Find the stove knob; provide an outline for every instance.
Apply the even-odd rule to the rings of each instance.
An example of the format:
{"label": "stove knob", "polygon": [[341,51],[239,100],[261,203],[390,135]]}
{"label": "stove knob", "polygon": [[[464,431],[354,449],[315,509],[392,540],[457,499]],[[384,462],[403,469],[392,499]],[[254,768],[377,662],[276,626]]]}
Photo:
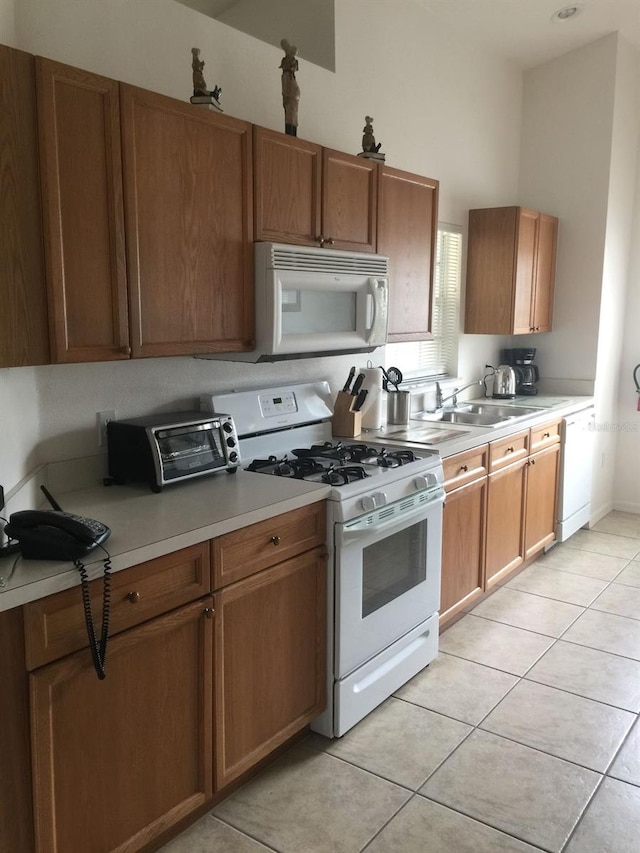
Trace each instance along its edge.
{"label": "stove knob", "polygon": [[376,492],[362,498],[360,503],[362,508],[365,512],[370,512],[381,506],[385,505],[387,501],[386,494],[382,492]]}
{"label": "stove knob", "polygon": [[419,476],[414,479],[414,485],[416,488],[416,490],[426,490],[429,486],[429,482],[427,476]]}

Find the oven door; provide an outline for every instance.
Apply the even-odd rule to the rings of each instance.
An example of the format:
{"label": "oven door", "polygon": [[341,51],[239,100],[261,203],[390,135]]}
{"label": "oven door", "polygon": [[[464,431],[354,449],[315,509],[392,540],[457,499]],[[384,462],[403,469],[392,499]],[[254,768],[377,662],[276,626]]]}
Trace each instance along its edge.
{"label": "oven door", "polygon": [[435,494],[419,493],[348,522],[335,524],[336,600],[335,677],[341,679],[436,612],[439,608],[440,588],[443,491],[439,489]]}

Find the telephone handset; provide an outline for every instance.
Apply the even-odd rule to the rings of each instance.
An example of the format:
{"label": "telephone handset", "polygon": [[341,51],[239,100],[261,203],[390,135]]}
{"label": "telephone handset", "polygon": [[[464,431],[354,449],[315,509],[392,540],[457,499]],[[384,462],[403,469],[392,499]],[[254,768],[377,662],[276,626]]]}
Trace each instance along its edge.
{"label": "telephone handset", "polygon": [[[82,600],[90,651],[95,669],[100,680],[105,678],[105,666],[110,614],[110,556],[102,544],[110,535],[111,531],[105,524],[96,520],[64,512],[44,485],[40,487],[53,509],[51,510],[29,510],[13,513],[4,529],[7,536],[18,541],[22,556],[28,559],[42,559],[71,560],[80,573]],[[101,634],[99,641],[96,636],[92,612],[88,573],[80,558],[100,546],[107,556],[104,561],[103,604]]]}
{"label": "telephone handset", "polygon": [[57,510],[27,510],[12,514],[5,530],[6,534],[19,542],[22,555],[28,559],[74,560],[83,557],[107,539],[111,531],[107,526],[98,521]]}

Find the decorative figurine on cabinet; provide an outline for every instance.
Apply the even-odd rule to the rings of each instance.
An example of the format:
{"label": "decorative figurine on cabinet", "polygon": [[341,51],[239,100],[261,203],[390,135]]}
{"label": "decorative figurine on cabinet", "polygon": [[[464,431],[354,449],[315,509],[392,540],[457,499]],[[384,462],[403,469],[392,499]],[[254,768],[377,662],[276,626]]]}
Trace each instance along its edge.
{"label": "decorative figurine on cabinet", "polygon": [[203,71],[205,63],[200,57],[200,49],[194,47],[192,50],[193,93],[193,95],[190,99],[191,103],[207,105],[220,111],[223,111],[219,101],[222,88],[216,85],[213,90],[208,90]]}
{"label": "decorative figurine on cabinet", "polygon": [[287,39],[281,39],[281,46],[285,53],[280,65],[282,72],[281,76],[283,105],[285,114],[285,133],[297,137],[298,115],[298,109],[300,97],[300,92],[295,73],[298,69],[298,60],[296,59],[297,47],[289,43]]}
{"label": "decorative figurine on cabinet", "polygon": [[365,126],[363,130],[362,145],[363,151],[358,154],[358,156],[379,160],[384,162],[385,158],[384,153],[380,153],[381,143],[376,144],[372,123],[375,119],[370,116],[365,116]]}

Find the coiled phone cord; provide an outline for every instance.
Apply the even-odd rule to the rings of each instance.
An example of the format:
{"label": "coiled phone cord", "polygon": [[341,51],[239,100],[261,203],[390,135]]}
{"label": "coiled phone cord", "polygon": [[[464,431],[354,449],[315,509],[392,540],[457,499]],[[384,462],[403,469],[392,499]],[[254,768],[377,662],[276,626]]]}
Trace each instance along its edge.
{"label": "coiled phone cord", "polygon": [[78,569],[80,576],[83,607],[90,649],[94,666],[99,679],[103,680],[106,676],[105,667],[110,615],[111,589],[111,558],[107,550],[100,546],[107,555],[104,561],[103,594],[103,606],[100,642],[96,638],[91,602],[87,569],[79,559],[74,560],[74,566]]}

